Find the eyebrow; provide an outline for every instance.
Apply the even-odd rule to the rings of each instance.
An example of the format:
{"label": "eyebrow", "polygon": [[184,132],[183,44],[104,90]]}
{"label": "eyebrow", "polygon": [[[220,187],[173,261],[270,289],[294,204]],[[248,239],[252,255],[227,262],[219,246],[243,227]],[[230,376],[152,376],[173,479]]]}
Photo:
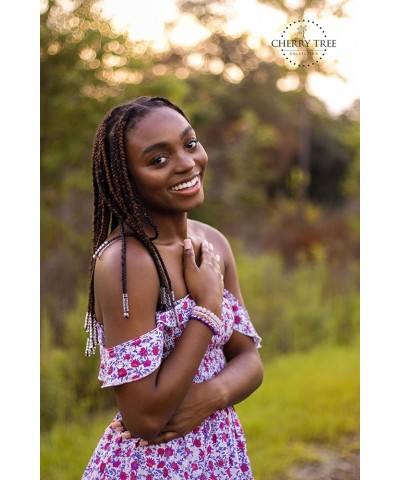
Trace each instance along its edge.
{"label": "eyebrow", "polygon": [[[155,150],[169,146],[169,142],[159,142],[149,146],[144,149],[141,155],[142,156],[154,150]],[[194,131],[191,125],[188,125],[181,133],[179,136],[182,140],[190,131]]]}

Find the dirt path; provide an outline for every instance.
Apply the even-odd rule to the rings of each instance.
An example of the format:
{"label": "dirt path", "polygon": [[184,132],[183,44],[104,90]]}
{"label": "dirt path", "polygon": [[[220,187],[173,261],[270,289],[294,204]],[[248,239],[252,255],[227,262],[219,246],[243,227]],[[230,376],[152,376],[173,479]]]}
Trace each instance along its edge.
{"label": "dirt path", "polygon": [[312,452],[320,461],[311,463],[292,469],[288,474],[288,480],[360,480],[360,456],[359,451],[350,451],[344,452],[343,449],[329,449],[325,447],[318,446],[311,447]]}

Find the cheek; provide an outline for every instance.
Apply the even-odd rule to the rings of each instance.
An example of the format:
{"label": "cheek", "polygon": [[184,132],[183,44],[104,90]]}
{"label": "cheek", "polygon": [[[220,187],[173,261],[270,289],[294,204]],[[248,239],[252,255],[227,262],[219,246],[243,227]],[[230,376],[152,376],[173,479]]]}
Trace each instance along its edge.
{"label": "cheek", "polygon": [[152,175],[147,172],[144,176],[141,171],[134,171],[133,176],[134,180],[133,187],[141,196],[144,200],[148,199],[153,198],[155,194],[160,192],[160,190],[164,188],[166,184],[165,179],[161,175],[157,174]]}
{"label": "cheek", "polygon": [[201,165],[204,170],[207,166],[208,162],[208,156],[206,152],[203,147],[201,147],[201,151],[199,152],[198,159],[198,164]]}

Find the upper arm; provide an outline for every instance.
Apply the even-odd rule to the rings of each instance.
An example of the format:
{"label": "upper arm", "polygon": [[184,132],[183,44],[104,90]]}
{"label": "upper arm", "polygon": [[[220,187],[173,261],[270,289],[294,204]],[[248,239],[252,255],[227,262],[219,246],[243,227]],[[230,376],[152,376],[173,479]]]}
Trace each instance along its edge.
{"label": "upper arm", "polygon": [[[104,326],[105,342],[107,348],[119,346],[123,348],[116,358],[126,352],[128,356],[135,355],[132,359],[138,361],[139,366],[125,368],[129,371],[129,376],[139,376],[135,379],[114,386],[117,403],[123,417],[133,432],[145,433],[153,428],[153,418],[142,414],[151,408],[149,398],[153,398],[154,389],[159,370],[159,366],[155,360],[144,370],[134,370],[142,368],[140,360],[140,354],[134,353],[131,346],[127,350],[119,344],[141,337],[141,345],[144,346],[143,335],[149,332],[153,342],[156,334],[156,312],[160,286],[156,268],[147,250],[136,240],[132,238],[126,238],[126,276],[129,307],[129,319],[123,316],[121,269],[121,242],[115,242],[106,249],[96,263],[95,278],[96,310],[96,315],[99,315]],[[117,365],[112,366],[113,370],[121,367]],[[133,398],[135,407],[133,408]]]}
{"label": "upper arm", "polygon": [[96,263],[95,277],[96,314],[104,326],[106,347],[110,347],[138,337],[155,328],[155,317],[159,292],[159,281],[155,265],[147,250],[136,239],[128,237],[126,241],[126,277],[129,306],[129,318],[123,317],[122,288],[121,250],[121,242],[115,242],[106,249]]}

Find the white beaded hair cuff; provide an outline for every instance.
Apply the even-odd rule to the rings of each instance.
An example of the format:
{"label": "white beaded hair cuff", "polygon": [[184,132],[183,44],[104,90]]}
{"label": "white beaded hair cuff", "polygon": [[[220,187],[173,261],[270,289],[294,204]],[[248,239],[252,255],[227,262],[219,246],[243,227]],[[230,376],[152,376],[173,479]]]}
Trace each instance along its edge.
{"label": "white beaded hair cuff", "polygon": [[199,306],[194,306],[191,312],[190,317],[199,321],[205,325],[210,328],[214,335],[218,335],[221,330],[221,322],[220,318],[211,311],[203,307]]}

